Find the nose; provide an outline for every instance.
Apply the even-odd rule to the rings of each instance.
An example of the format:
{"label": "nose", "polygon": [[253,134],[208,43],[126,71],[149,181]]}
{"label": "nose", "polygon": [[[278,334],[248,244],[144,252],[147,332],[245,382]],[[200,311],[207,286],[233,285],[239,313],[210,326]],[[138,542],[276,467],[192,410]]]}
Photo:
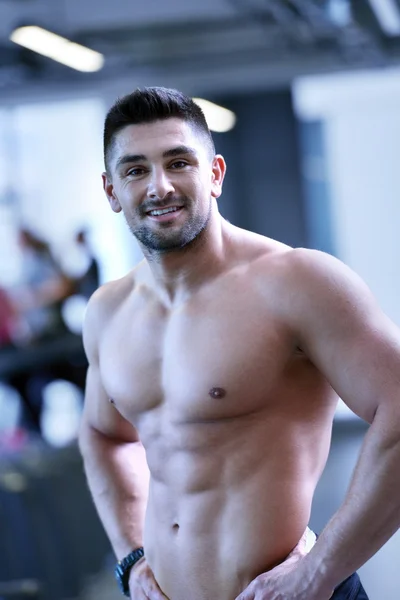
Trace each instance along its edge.
{"label": "nose", "polygon": [[167,196],[175,191],[175,189],[170,180],[167,174],[163,169],[155,169],[152,174],[149,183],[147,194],[149,198],[156,199],[163,199]]}

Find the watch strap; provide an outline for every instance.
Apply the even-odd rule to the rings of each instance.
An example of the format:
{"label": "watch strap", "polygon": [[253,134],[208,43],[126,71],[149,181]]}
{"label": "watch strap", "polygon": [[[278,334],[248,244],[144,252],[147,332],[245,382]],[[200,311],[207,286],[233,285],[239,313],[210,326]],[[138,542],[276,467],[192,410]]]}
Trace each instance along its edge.
{"label": "watch strap", "polygon": [[132,568],[140,559],[144,557],[144,549],[145,548],[141,547],[134,550],[121,560],[117,564],[115,568],[115,575],[118,583],[122,592],[125,596],[130,597],[129,586],[129,580],[130,572]]}

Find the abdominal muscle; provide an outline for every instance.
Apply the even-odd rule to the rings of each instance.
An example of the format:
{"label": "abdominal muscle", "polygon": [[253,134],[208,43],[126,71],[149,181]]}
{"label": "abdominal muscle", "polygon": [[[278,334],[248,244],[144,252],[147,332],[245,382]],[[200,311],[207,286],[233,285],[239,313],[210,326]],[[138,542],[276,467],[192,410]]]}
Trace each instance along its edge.
{"label": "abdominal muscle", "polygon": [[[160,587],[170,600],[234,600],[255,577],[283,561],[299,541],[308,523],[312,498],[321,467],[315,460],[315,446],[290,443],[290,436],[285,436],[285,442],[262,434],[262,441],[254,430],[252,436],[248,434],[246,448],[237,440],[236,450],[227,451],[227,447],[209,447],[202,452],[171,452],[169,459],[161,441],[159,449],[169,467],[163,470],[155,469],[150,482],[150,491],[146,517],[144,546],[148,562]],[[152,460],[159,454],[158,450],[149,454],[149,465],[152,472]],[[324,460],[324,452],[321,447],[320,459]],[[253,458],[246,465],[246,455]]]}

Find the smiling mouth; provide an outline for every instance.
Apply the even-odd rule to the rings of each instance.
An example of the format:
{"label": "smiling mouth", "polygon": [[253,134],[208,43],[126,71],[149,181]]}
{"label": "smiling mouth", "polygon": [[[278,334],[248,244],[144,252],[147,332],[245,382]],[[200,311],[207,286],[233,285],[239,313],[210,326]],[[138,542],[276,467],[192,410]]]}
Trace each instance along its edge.
{"label": "smiling mouth", "polygon": [[159,209],[155,209],[147,212],[148,215],[153,216],[159,216],[164,215],[170,213],[176,212],[182,209],[182,207],[166,207],[168,208]]}

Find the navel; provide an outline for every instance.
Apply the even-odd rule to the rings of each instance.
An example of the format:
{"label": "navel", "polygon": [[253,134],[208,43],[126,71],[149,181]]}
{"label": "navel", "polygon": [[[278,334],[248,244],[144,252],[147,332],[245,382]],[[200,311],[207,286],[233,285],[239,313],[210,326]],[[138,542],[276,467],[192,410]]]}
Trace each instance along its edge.
{"label": "navel", "polygon": [[222,388],[218,387],[214,387],[209,391],[209,395],[213,398],[217,399],[221,399],[225,397],[226,395],[226,390],[225,390]]}

